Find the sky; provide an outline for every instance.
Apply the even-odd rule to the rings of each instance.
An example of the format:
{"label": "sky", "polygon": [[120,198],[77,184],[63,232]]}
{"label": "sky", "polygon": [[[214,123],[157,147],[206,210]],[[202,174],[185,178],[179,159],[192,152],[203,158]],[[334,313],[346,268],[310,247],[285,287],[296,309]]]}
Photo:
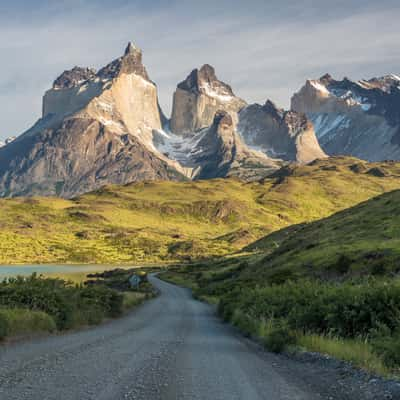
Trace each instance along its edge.
{"label": "sky", "polygon": [[178,82],[182,81],[193,69],[207,63],[214,66],[218,77],[232,86],[236,94],[249,102],[263,103],[269,98],[282,107],[289,108],[291,95],[300,88],[308,78],[317,78],[328,72],[336,78],[360,79],[400,72],[399,30],[400,4],[398,0],[306,0],[199,0],[195,1],[159,0],[59,0],[55,1],[35,0],[0,0],[0,139],[21,133],[32,125],[41,115],[42,96],[58,75],[76,65],[99,68],[122,54],[128,41],[132,41],[143,50],[144,63],[152,80],[157,83],[161,105],[166,113],[170,113],[173,92]]}

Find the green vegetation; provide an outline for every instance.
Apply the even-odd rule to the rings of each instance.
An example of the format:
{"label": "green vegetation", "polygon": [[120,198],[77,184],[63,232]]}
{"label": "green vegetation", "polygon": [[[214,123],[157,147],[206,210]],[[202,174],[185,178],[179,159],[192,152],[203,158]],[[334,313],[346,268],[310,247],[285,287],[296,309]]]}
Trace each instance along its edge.
{"label": "green vegetation", "polygon": [[57,328],[54,319],[47,313],[40,311],[35,311],[22,308],[15,308],[13,309],[0,309],[0,339],[4,339],[6,337],[14,337],[39,334],[44,333],[53,333]]}
{"label": "green vegetation", "polygon": [[27,278],[11,278],[0,283],[0,339],[74,329],[86,325],[93,325],[98,324],[107,318],[115,318],[120,316],[125,312],[140,304],[146,299],[155,295],[148,281],[145,273],[141,273],[142,281],[138,289],[131,289],[128,280],[132,274],[132,270],[116,270],[98,274],[100,279],[91,279],[82,284],[76,284],[56,278],[46,278],[42,276],[33,275]]}
{"label": "green vegetation", "polygon": [[340,284],[311,281],[301,281],[263,287],[249,288],[245,291],[239,286],[222,297],[219,305],[221,314],[225,319],[230,320],[237,309],[247,313],[252,320],[285,320],[291,329],[305,332],[308,331],[320,334],[329,334],[345,338],[369,337],[384,328],[391,334],[400,329],[400,285],[398,281],[388,282],[375,281],[358,283],[348,282]]}
{"label": "green vegetation", "polygon": [[377,351],[367,340],[345,339],[313,334],[300,334],[297,338],[297,344],[305,349],[309,351],[316,352],[323,354],[329,355],[341,360],[347,361],[360,368],[371,371],[380,375],[386,376],[390,376],[393,372],[386,362],[382,351]]}
{"label": "green vegetation", "polygon": [[195,297],[204,300],[218,300],[218,312],[222,318],[236,326],[245,334],[260,339],[270,351],[278,352],[288,349],[304,349],[324,353],[350,362],[357,366],[385,376],[400,375],[400,280],[394,279],[367,277],[363,279],[342,281],[306,279],[269,284],[265,277],[249,279],[249,272],[252,268],[252,257],[216,261],[170,268],[167,277],[169,281],[179,283],[193,288]]}
{"label": "green vegetation", "polygon": [[126,311],[131,309],[141,304],[147,299],[149,298],[149,295],[143,292],[136,292],[130,291],[132,292],[125,292],[124,294],[123,305],[123,309]]}
{"label": "green vegetation", "polygon": [[[145,182],[118,187],[110,186],[89,194],[70,200],[55,198],[21,198],[0,200],[0,263],[6,264],[21,263],[127,263],[171,263],[232,254],[270,233],[289,226],[322,218],[388,191],[400,188],[400,164],[392,163],[369,164],[352,158],[334,158],[315,162],[307,166],[288,167],[261,182],[243,183],[236,179],[221,179],[192,182]],[[266,243],[254,244],[250,251],[264,251]],[[276,248],[282,237],[270,241],[271,249]],[[373,168],[382,170],[384,174],[373,174],[369,172]]]}
{"label": "green vegetation", "polygon": [[377,277],[388,276],[397,276],[400,270],[400,191],[394,191],[380,196],[321,220],[298,227],[286,236],[272,252],[268,250],[267,255],[254,265],[251,273],[262,274],[268,281],[273,281],[275,276],[279,276],[291,279],[307,276],[323,279],[337,279],[342,280],[351,277],[362,277],[369,275]]}
{"label": "green vegetation", "polygon": [[22,308],[43,312],[47,314],[53,319],[58,330],[71,329],[83,325],[90,324],[96,324],[107,317],[118,317],[122,312],[123,296],[117,292],[102,286],[90,286],[74,285],[61,280],[38,277],[35,274],[30,277],[25,279],[21,278],[14,278],[4,281],[0,285],[0,306],[13,309]]}

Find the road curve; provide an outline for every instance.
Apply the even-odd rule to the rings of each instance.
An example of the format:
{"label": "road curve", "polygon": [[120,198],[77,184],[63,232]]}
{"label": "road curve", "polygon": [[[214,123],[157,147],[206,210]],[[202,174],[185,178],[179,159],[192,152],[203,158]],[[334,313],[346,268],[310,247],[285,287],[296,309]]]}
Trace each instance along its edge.
{"label": "road curve", "polygon": [[274,367],[274,356],[261,351],[244,340],[231,329],[216,318],[211,307],[191,298],[189,291],[151,277],[153,284],[160,289],[161,295],[145,304],[127,316],[95,328],[59,336],[54,336],[0,347],[0,400],[116,400],[123,399],[168,400],[187,399],[234,400],[238,399],[249,400],[267,399],[272,400],[307,400],[320,399],[307,391],[300,383],[295,384],[291,377]]}

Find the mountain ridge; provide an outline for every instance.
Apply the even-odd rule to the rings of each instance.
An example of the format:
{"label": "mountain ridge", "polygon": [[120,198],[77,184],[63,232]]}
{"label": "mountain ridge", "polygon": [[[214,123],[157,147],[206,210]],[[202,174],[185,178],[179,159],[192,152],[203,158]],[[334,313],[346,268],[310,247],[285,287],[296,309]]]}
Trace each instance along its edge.
{"label": "mountain ridge", "polygon": [[400,77],[393,74],[368,80],[352,81],[347,78],[336,80],[331,75],[327,74],[316,80],[307,80],[305,85],[291,98],[291,109],[295,111],[305,113],[312,121],[320,143],[328,155],[350,155],[371,161],[381,161],[387,159],[400,159]]}
{"label": "mountain ridge", "polygon": [[124,184],[137,181],[158,180],[192,180],[235,176],[248,181],[262,179],[288,163],[306,164],[331,155],[349,154],[372,160],[381,160],[385,154],[400,158],[400,114],[396,106],[398,99],[400,105],[400,77],[392,75],[354,83],[346,78],[339,82],[327,74],[317,80],[308,80],[303,88],[293,96],[291,110],[281,109],[268,99],[263,105],[251,104],[236,96],[231,86],[218,78],[214,68],[208,64],[194,70],[175,88],[171,119],[166,118],[160,107],[156,85],[150,78],[143,62],[142,51],[130,42],[122,55],[98,70],[76,66],[58,76],[43,97],[42,117],[28,130],[0,149],[0,196],[56,195],[68,198],[110,184]]}

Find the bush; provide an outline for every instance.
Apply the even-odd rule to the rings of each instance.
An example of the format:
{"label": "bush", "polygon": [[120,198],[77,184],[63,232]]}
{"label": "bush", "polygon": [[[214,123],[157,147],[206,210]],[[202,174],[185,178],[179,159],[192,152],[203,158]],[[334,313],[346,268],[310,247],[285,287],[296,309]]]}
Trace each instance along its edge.
{"label": "bush", "polygon": [[80,291],[78,301],[78,305],[80,309],[89,313],[97,314],[100,318],[100,314],[103,314],[103,317],[117,317],[121,315],[123,311],[123,295],[115,291],[105,287],[99,286],[90,286],[88,287],[83,287]]}
{"label": "bush", "polygon": [[[19,309],[32,310],[28,313],[24,313],[20,310],[6,316],[6,320],[14,319],[14,326],[18,322],[22,326],[31,326],[32,330],[43,322],[46,329],[50,329],[50,325],[55,323],[58,330],[70,329],[83,324],[96,324],[100,322],[106,317],[115,318],[123,313],[123,296],[115,290],[100,285],[90,286],[77,286],[62,280],[39,277],[35,274],[28,278],[19,277],[0,282],[0,306],[9,309]],[[0,319],[0,337],[10,328]],[[51,317],[51,321],[46,317]]]}
{"label": "bush", "polygon": [[277,353],[284,351],[289,346],[295,344],[296,340],[296,336],[292,332],[289,327],[288,323],[285,321],[280,321],[271,320],[267,323],[263,322],[264,328],[261,328],[260,336],[263,340],[265,347],[270,351]]}
{"label": "bush", "polygon": [[256,323],[251,317],[240,310],[236,309],[233,313],[231,321],[235,326],[241,330],[241,332],[248,336],[254,335],[256,332]]}
{"label": "bush", "polygon": [[123,298],[123,308],[124,310],[128,310],[140,304],[147,298],[147,294],[145,294],[138,292],[125,292]]}
{"label": "bush", "polygon": [[0,320],[5,320],[7,328],[6,336],[13,336],[44,332],[54,332],[56,329],[56,325],[53,318],[44,312],[40,311],[34,311],[26,309],[0,309]]}
{"label": "bush", "polygon": [[382,326],[387,327],[391,333],[400,328],[400,285],[395,282],[386,282],[374,281],[356,284],[352,283],[335,284],[307,281],[299,281],[261,288],[236,288],[221,298],[219,309],[220,314],[228,321],[232,318],[233,310],[241,310],[255,320],[270,319],[287,320],[290,329],[321,334],[330,334],[344,338],[369,337],[373,331]]}
{"label": "bush", "polygon": [[347,255],[340,255],[336,263],[330,266],[330,269],[336,272],[341,275],[348,273],[351,267],[352,261]]}
{"label": "bush", "polygon": [[372,345],[376,353],[381,356],[386,366],[393,368],[400,366],[400,335],[398,333],[392,336],[385,336],[380,338],[376,338],[372,341]]}

